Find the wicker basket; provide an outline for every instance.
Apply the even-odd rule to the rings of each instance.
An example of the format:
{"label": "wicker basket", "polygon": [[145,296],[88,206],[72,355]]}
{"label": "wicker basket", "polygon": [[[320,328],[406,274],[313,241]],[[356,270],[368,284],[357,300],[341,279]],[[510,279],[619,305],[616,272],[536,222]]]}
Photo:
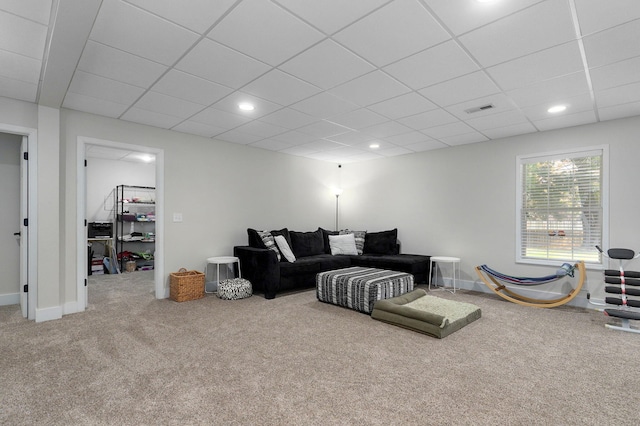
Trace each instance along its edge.
{"label": "wicker basket", "polygon": [[181,268],[178,272],[170,274],[170,298],[176,302],[180,302],[199,299],[204,297],[205,283],[205,274],[197,271],[188,271],[184,268]]}

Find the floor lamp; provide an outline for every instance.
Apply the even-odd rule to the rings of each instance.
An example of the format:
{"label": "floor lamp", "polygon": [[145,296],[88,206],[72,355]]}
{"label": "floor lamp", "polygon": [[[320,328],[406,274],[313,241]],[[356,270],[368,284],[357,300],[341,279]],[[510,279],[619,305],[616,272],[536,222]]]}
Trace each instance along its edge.
{"label": "floor lamp", "polygon": [[339,197],[343,191],[342,189],[337,188],[333,190],[336,197],[336,204],[335,223],[335,232],[339,230],[338,224],[339,226],[339,220],[338,222],[339,214]]}

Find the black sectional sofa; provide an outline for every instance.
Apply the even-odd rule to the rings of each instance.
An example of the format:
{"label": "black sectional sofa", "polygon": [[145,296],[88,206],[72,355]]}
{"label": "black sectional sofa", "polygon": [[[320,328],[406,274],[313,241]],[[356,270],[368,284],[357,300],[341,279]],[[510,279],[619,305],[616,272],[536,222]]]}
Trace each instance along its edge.
{"label": "black sectional sofa", "polygon": [[[315,288],[316,273],[354,266],[369,267],[413,273],[415,284],[426,283],[430,272],[430,256],[409,254],[400,254],[400,247],[397,241],[397,229],[379,232],[340,231],[342,234],[354,232],[358,254],[348,254],[332,255],[328,235],[338,235],[337,231],[329,231],[319,228],[315,231],[307,232],[290,231],[286,228],[267,232],[248,228],[248,246],[234,246],[234,255],[239,258],[242,276],[252,283],[254,291],[264,294],[265,299],[274,299],[276,294],[297,289]],[[296,258],[294,262],[289,262],[281,252],[273,247],[272,238],[279,235],[284,237]],[[271,236],[269,241],[267,233]]]}

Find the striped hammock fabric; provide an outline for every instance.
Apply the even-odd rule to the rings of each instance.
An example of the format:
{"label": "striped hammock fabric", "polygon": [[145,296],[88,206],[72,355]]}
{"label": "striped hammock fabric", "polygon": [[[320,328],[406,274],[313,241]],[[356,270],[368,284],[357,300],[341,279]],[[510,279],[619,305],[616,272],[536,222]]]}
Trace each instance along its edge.
{"label": "striped hammock fabric", "polygon": [[565,262],[556,272],[556,274],[538,278],[532,277],[516,277],[503,274],[492,269],[485,265],[481,265],[480,267],[483,271],[499,280],[516,285],[535,286],[555,281],[566,276],[574,277],[575,266]]}

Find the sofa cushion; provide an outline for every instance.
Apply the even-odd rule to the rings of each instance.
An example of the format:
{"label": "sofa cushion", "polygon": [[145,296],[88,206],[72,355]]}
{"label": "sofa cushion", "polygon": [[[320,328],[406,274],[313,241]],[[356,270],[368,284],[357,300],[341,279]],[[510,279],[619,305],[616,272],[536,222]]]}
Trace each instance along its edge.
{"label": "sofa cushion", "polygon": [[377,232],[369,232],[365,235],[363,251],[364,254],[372,254],[393,255],[398,254],[397,235],[397,227],[392,230]]}
{"label": "sofa cushion", "polygon": [[275,242],[283,257],[282,259],[292,263],[296,261],[295,255],[292,252],[288,243],[283,235],[275,235],[274,238]]}
{"label": "sofa cushion", "polygon": [[248,243],[249,247],[266,249],[266,247],[263,242],[257,230],[252,228],[248,228],[247,230],[248,238]]}
{"label": "sofa cushion", "polygon": [[365,235],[366,235],[366,231],[354,231],[347,229],[343,230],[340,230],[339,233],[341,235],[353,233],[354,235],[358,255],[362,255],[363,254]]}
{"label": "sofa cushion", "polygon": [[357,255],[357,252],[354,235],[352,234],[347,234],[345,235],[330,235],[329,238],[330,246],[332,255]]}
{"label": "sofa cushion", "polygon": [[322,232],[319,227],[318,230],[311,232],[305,232],[289,231],[291,242],[291,248],[297,259],[304,257],[324,254],[324,244]]}
{"label": "sofa cushion", "polygon": [[322,228],[319,228],[321,231],[323,235],[324,247],[324,251],[326,254],[330,254],[331,250],[328,237],[331,235],[339,235],[339,231],[334,231],[326,230]]}
{"label": "sofa cushion", "polygon": [[275,242],[273,235],[268,231],[257,231],[258,234],[262,240],[263,243],[266,248],[275,252],[279,261],[281,260],[281,254]]}

